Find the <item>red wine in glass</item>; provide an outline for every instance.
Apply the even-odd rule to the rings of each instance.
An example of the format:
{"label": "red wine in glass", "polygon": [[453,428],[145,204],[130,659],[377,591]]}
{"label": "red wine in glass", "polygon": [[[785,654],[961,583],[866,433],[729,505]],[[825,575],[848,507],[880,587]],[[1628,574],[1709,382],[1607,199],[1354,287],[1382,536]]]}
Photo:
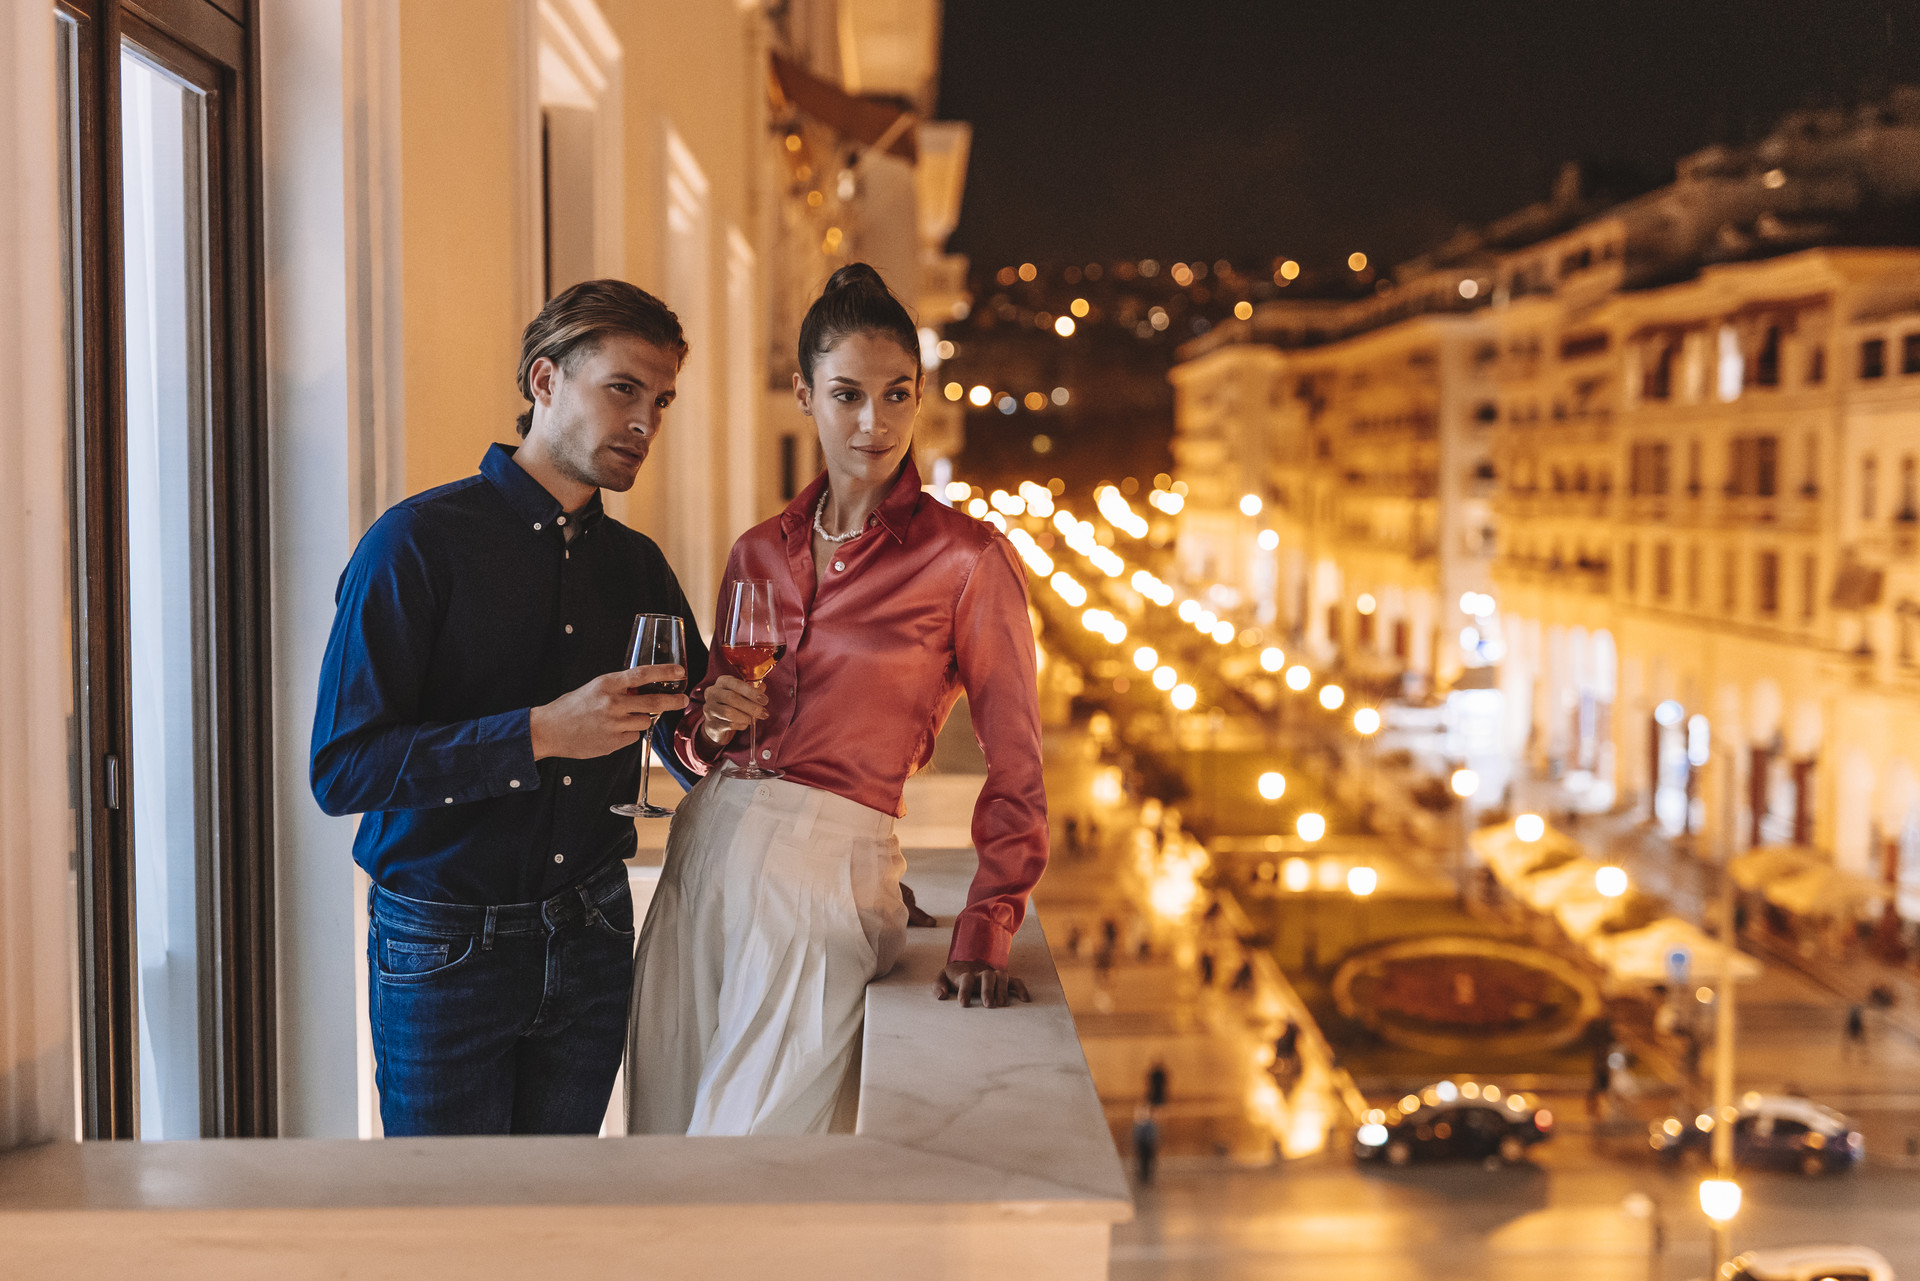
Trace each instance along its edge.
{"label": "red wine in glass", "polygon": [[[742,579],[731,584],[726,603],[727,607],[718,638],[721,657],[746,679],[759,685],[784,655],[786,647],[777,608],[775,585],[772,580]],[[735,777],[762,779],[782,777],[781,770],[761,767],[757,736],[758,720],[750,722],[747,761],[744,767],[730,767],[728,773]]]}
{"label": "red wine in glass", "polygon": [[[628,668],[657,665],[685,666],[684,627],[678,616],[642,613],[636,616],[626,655]],[[651,757],[651,733],[651,729],[642,737],[643,766],[639,797],[635,803],[612,805],[611,812],[630,817],[665,817],[674,813],[671,809],[651,804],[648,799]],[[629,689],[631,694],[683,694],[687,687],[686,679],[651,682]]]}

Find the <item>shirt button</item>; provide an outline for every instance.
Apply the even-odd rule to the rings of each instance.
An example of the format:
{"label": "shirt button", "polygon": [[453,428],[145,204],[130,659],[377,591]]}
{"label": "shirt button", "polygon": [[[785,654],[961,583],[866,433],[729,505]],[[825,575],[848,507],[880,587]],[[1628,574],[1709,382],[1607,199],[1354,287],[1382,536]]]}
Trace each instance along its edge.
{"label": "shirt button", "polygon": [[445,798],[445,804],[450,805],[454,803],[454,798],[450,797]]}
{"label": "shirt button", "polygon": [[845,567],[844,562],[836,561],[833,565],[834,571],[843,571]]}
{"label": "shirt button", "polygon": [[569,624],[570,625],[565,625],[565,632],[568,634],[572,634],[574,630],[573,626]]}
{"label": "shirt button", "polygon": [[519,780],[515,779],[510,781],[509,784],[510,788],[518,789],[521,785]]}
{"label": "shirt button", "polygon": [[755,794],[756,799],[764,801],[771,797],[771,789],[764,784],[760,784],[756,789]]}
{"label": "shirt button", "polygon": [[559,864],[564,862],[564,854],[554,854],[554,863]]}
{"label": "shirt button", "polygon": [[563,776],[563,786],[571,786],[571,776]]}
{"label": "shirt button", "polygon": [[540,531],[542,528],[542,524],[538,522],[533,524],[533,529],[536,531]]}
{"label": "shirt button", "polygon": [[770,749],[763,749],[761,753],[763,760],[770,759],[771,755]]}
{"label": "shirt button", "polygon": [[566,518],[562,516],[556,519],[556,524],[562,526],[566,525]]}

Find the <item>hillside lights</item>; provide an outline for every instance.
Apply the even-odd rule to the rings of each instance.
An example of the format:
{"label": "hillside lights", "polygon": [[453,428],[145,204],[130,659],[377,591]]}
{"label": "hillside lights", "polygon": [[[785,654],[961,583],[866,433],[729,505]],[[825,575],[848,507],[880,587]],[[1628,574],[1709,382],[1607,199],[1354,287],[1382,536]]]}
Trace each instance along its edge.
{"label": "hillside lights", "polygon": [[1155,687],[1163,692],[1172,690],[1178,682],[1177,672],[1171,666],[1162,665],[1154,669],[1152,676],[1152,682]]}
{"label": "hillside lights", "polygon": [[1273,770],[1261,774],[1257,781],[1257,787],[1260,797],[1269,802],[1277,801],[1285,795],[1286,781],[1283,775]]}
{"label": "hillside lights", "polygon": [[1330,684],[1322,687],[1319,693],[1319,702],[1324,709],[1331,711],[1339,709],[1344,702],[1345,694],[1343,688],[1336,684]]}
{"label": "hillside lights", "polygon": [[1325,835],[1326,822],[1323,816],[1314,812],[1304,812],[1296,820],[1296,833],[1302,839],[1308,842],[1317,842]]}
{"label": "hillside lights", "polygon": [[1278,673],[1284,665],[1284,651],[1274,647],[1269,647],[1262,650],[1259,661],[1262,668],[1269,673]]}
{"label": "hillside lights", "polygon": [[1524,843],[1535,843],[1543,838],[1545,830],[1545,820],[1538,814],[1524,813],[1515,817],[1513,824],[1514,833],[1517,839]]}
{"label": "hillside lights", "polygon": [[1133,652],[1132,661],[1137,670],[1148,672],[1154,670],[1158,663],[1158,653],[1152,646],[1141,646]]}
{"label": "hillside lights", "polygon": [[1054,591],[1070,606],[1077,607],[1084,605],[1087,599],[1087,594],[1084,588],[1063,571],[1058,571],[1048,580]]}
{"label": "hillside lights", "polygon": [[1355,731],[1364,736],[1371,736],[1380,730],[1382,724],[1380,713],[1374,708],[1364,707],[1356,710],[1353,717],[1353,724]]}
{"label": "hillside lights", "polygon": [[1284,679],[1287,686],[1294,691],[1304,690],[1311,683],[1311,673],[1304,665],[1295,665],[1288,668]]}

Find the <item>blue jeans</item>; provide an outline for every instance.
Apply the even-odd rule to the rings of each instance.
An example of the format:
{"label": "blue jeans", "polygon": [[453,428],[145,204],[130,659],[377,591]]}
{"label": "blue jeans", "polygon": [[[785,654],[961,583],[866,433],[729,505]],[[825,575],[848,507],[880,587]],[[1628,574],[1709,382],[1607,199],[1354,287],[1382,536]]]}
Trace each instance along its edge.
{"label": "blue jeans", "polygon": [[373,887],[369,905],[370,1017],[383,1124],[386,1135],[597,1134],[603,1120],[624,1048],[635,939],[632,900],[624,864],[618,862],[545,902],[485,907],[424,902]]}

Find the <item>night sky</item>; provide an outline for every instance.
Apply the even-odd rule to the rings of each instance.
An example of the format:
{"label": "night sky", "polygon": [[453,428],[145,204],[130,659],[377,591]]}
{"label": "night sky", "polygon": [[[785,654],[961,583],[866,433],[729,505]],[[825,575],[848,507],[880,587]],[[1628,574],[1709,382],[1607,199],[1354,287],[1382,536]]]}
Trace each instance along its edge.
{"label": "night sky", "polygon": [[1677,157],[1715,141],[1750,141],[1794,106],[1848,103],[1897,83],[1920,83],[1920,0],[1440,0],[1427,4],[1359,0],[1298,4],[1228,0],[946,0],[940,116],[971,121],[975,135],[961,223],[951,245],[985,271],[1025,259],[1058,264],[1152,256],[1164,261],[1227,257],[1250,267],[1284,254],[1324,269],[1357,248],[1385,266],[1430,247],[1460,225],[1483,222],[1543,197],[1564,160],[1598,161],[1660,181]]}

